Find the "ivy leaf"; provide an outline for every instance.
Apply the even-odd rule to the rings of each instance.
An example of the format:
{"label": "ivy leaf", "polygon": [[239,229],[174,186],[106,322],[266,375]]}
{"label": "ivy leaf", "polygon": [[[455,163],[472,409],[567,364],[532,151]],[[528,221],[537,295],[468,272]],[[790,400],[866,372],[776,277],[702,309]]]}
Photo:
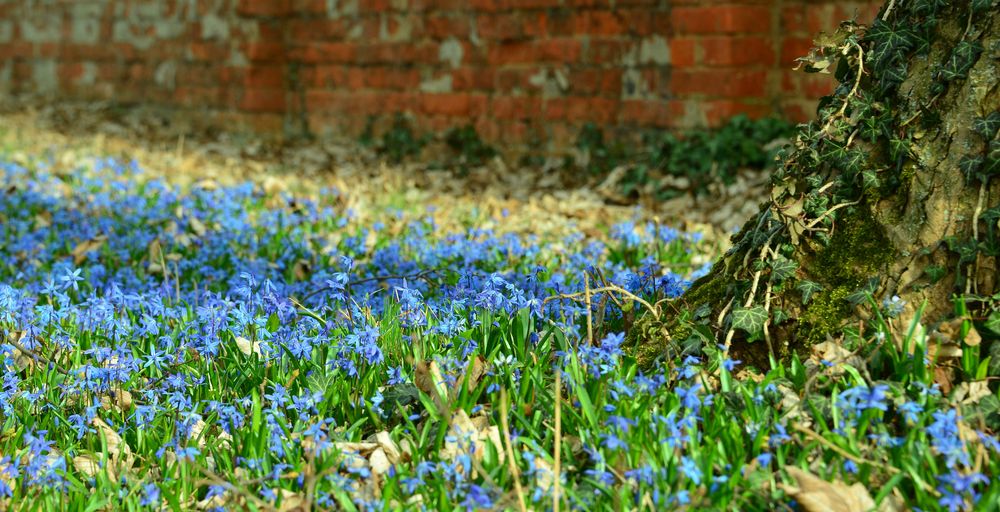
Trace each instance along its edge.
{"label": "ivy leaf", "polygon": [[873,49],[870,55],[874,62],[874,67],[876,71],[880,72],[894,62],[902,58],[906,52],[913,48],[917,36],[905,23],[891,24],[878,18],[865,35],[865,39],[873,42]]}
{"label": "ivy leaf", "polygon": [[877,174],[873,169],[867,169],[862,172],[862,177],[863,187],[866,189],[874,189],[878,187],[880,183]]}
{"label": "ivy leaf", "polygon": [[790,318],[790,316],[784,309],[776,308],[772,314],[773,324],[777,325],[782,323]]}
{"label": "ivy leaf", "polygon": [[979,177],[979,172],[985,160],[982,155],[965,155],[959,162],[959,167],[965,176],[967,183],[971,183],[975,177]]}
{"label": "ivy leaf", "polygon": [[972,125],[974,130],[986,140],[991,140],[1000,128],[1000,111],[995,111],[984,117],[980,118],[975,118]]}
{"label": "ivy leaf", "polygon": [[966,78],[968,72],[975,63],[983,49],[979,42],[962,41],[957,44],[952,53],[944,64],[940,71],[942,78],[949,81]]}
{"label": "ivy leaf", "polygon": [[735,308],[732,313],[732,328],[744,330],[751,338],[755,338],[763,333],[763,328],[767,318],[767,313],[762,305],[749,308]]}
{"label": "ivy leaf", "polygon": [[971,5],[971,9],[974,13],[985,12],[991,7],[993,0],[972,0]]}
{"label": "ivy leaf", "polygon": [[781,282],[793,275],[799,266],[797,262],[781,256],[780,256],[770,261],[771,273],[770,278],[772,282]]}
{"label": "ivy leaf", "polygon": [[860,288],[846,297],[847,300],[853,305],[857,305],[863,303],[876,292],[881,281],[876,277],[871,278]]}
{"label": "ivy leaf", "polygon": [[812,295],[822,290],[822,286],[815,282],[808,280],[801,280],[795,287],[802,293],[803,305],[807,305],[809,302]]}
{"label": "ivy leaf", "polygon": [[1000,311],[993,311],[989,316],[985,322],[984,327],[994,333],[1000,335]]}
{"label": "ivy leaf", "polygon": [[932,284],[937,282],[941,279],[947,275],[947,270],[943,267],[939,265],[930,265],[924,269],[924,273],[928,278]]}

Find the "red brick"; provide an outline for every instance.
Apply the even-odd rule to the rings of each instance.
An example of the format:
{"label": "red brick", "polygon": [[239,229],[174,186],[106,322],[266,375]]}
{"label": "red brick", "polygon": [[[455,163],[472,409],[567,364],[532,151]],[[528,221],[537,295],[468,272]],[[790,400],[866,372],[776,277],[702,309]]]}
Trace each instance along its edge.
{"label": "red brick", "polygon": [[738,114],[746,114],[752,118],[758,118],[763,117],[771,113],[770,107],[764,104],[743,102],[728,100],[711,100],[702,103],[702,107],[705,113],[706,120],[710,126],[719,126],[729,119]]}
{"label": "red brick", "polygon": [[655,101],[634,100],[621,102],[618,120],[621,124],[654,127],[667,127],[673,125],[673,119],[682,116],[684,111],[682,102],[673,101]]}
{"label": "red brick", "polygon": [[811,40],[807,38],[786,38],[781,43],[781,54],[779,64],[785,68],[793,68],[796,64],[796,59],[807,56],[812,48],[813,44]]}
{"label": "red brick", "polygon": [[814,99],[820,98],[833,92],[836,86],[836,80],[829,74],[807,74],[803,73],[800,77],[802,90],[803,95],[807,98]]}
{"label": "red brick", "polygon": [[342,19],[331,20],[323,19],[293,19],[288,21],[287,29],[289,33],[294,35],[294,41],[320,41],[339,40],[346,37],[350,25],[346,20]]}
{"label": "red brick", "polygon": [[188,54],[193,60],[202,61],[212,61],[216,62],[224,60],[228,56],[230,52],[228,45],[222,45],[217,43],[193,42],[188,45]]}
{"label": "red brick", "polygon": [[805,12],[806,6],[803,4],[795,4],[791,5],[786,5],[782,7],[780,15],[780,28],[783,34],[796,33],[806,33],[805,20]]}
{"label": "red brick", "polygon": [[291,58],[307,63],[347,63],[352,61],[357,55],[357,47],[354,43],[328,42],[310,42],[293,49],[289,53]]}
{"label": "red brick", "polygon": [[513,11],[509,12],[480,14],[476,19],[477,34],[484,39],[502,41],[512,41],[541,36],[546,33],[547,17],[545,12],[526,12]]}
{"label": "red brick", "polygon": [[504,69],[502,68],[495,71],[496,77],[495,81],[496,85],[496,93],[508,93],[516,91],[520,89],[528,89],[530,84],[529,80],[531,75],[535,73],[536,70],[520,68],[510,69]]}
{"label": "red brick", "polygon": [[425,94],[422,98],[422,111],[427,114],[433,115],[456,116],[475,116],[484,113],[486,109],[487,99],[485,95],[475,95],[463,93],[450,93],[446,94]]}
{"label": "red brick", "polygon": [[525,42],[505,42],[490,46],[488,62],[493,65],[501,65],[521,63],[530,63],[536,61],[534,47],[531,43]]}
{"label": "red brick", "polygon": [[780,112],[782,116],[794,122],[806,122],[811,120],[815,117],[816,103],[812,101],[798,100],[786,100],[781,103]]}
{"label": "red brick", "polygon": [[542,102],[540,98],[520,97],[501,97],[493,97],[491,101],[491,110],[492,116],[498,119],[525,119],[536,117],[541,111]]}
{"label": "red brick", "polygon": [[719,6],[675,7],[671,12],[671,18],[674,30],[679,34],[741,33],[766,33],[770,31],[770,7],[763,5],[723,5]]}
{"label": "red brick", "polygon": [[841,20],[835,18],[834,13],[835,6],[830,3],[825,5],[808,5],[806,8],[805,27],[808,33],[813,34],[817,34],[820,32],[831,32],[836,29]]}
{"label": "red brick", "polygon": [[285,76],[287,69],[284,65],[265,65],[252,67],[246,70],[243,82],[245,87],[253,89],[278,89],[283,87],[285,83]]}
{"label": "red brick", "polygon": [[589,121],[601,123],[609,123],[616,117],[619,101],[611,99],[584,97],[570,97],[568,98],[553,98],[546,101],[544,107],[544,114],[546,119],[555,120],[580,121]]}
{"label": "red brick", "polygon": [[179,85],[175,90],[173,95],[176,102],[182,105],[193,106],[216,105],[220,103],[221,95],[221,89],[217,87],[192,87],[184,85]]}
{"label": "red brick", "polygon": [[740,66],[755,65],[773,65],[774,54],[770,39],[756,37],[705,37],[700,39],[699,43],[702,50],[702,63],[711,66],[725,66],[736,65]]}
{"label": "red brick", "polygon": [[619,69],[577,69],[569,71],[569,83],[571,91],[575,95],[610,96],[619,97],[621,93],[622,83],[622,71]]}
{"label": "red brick", "polygon": [[291,3],[289,0],[239,0],[237,7],[237,13],[242,15],[251,16],[283,16],[290,13]]}
{"label": "red brick", "polygon": [[420,82],[420,77],[419,72],[415,69],[400,69],[392,67],[376,67],[372,68],[368,68],[364,74],[364,86],[376,89],[401,89],[416,88]]}
{"label": "red brick", "polygon": [[388,11],[390,8],[390,4],[389,0],[357,0],[358,10],[362,12],[379,12]]}
{"label": "red brick", "polygon": [[286,94],[284,90],[280,89],[245,89],[239,105],[240,109],[250,112],[262,112],[279,113],[285,111],[285,100]]}
{"label": "red brick", "polygon": [[[451,37],[463,39],[467,38],[470,34],[471,22],[468,16],[464,15],[444,14],[429,13],[424,19],[424,33],[428,36],[438,40],[442,40]],[[480,33],[481,38],[485,36]]]}
{"label": "red brick", "polygon": [[479,90],[493,92],[495,85],[495,70],[491,67],[465,67],[452,71],[452,90],[459,91]]}
{"label": "red brick", "polygon": [[678,95],[695,95],[714,96],[730,98],[745,97],[765,97],[767,90],[767,72],[763,70],[757,71],[750,71],[738,69],[728,70],[716,69],[712,70],[675,70],[671,75],[669,86],[672,93]]}
{"label": "red brick", "polygon": [[621,19],[615,12],[598,10],[580,11],[574,18],[574,34],[577,35],[589,34],[594,35],[618,35],[626,32],[627,28],[623,23]]}
{"label": "red brick", "polygon": [[578,61],[582,52],[582,44],[580,40],[572,39],[549,39],[535,42],[535,54],[538,61],[545,62],[556,62],[569,63]]}
{"label": "red brick", "polygon": [[249,61],[277,61],[285,58],[285,48],[282,43],[274,42],[255,42],[246,44],[243,49],[243,52]]}
{"label": "red brick", "polygon": [[586,61],[594,64],[603,64],[620,65],[623,57],[635,49],[637,42],[623,39],[602,39],[591,40],[588,46],[587,56]]}
{"label": "red brick", "polygon": [[340,65],[318,65],[305,69],[304,78],[305,83],[312,87],[323,88],[342,83],[346,81],[347,75],[347,67]]}
{"label": "red brick", "polygon": [[695,64],[695,60],[697,40],[689,38],[678,38],[669,39],[671,60],[671,64],[676,67],[690,67]]}

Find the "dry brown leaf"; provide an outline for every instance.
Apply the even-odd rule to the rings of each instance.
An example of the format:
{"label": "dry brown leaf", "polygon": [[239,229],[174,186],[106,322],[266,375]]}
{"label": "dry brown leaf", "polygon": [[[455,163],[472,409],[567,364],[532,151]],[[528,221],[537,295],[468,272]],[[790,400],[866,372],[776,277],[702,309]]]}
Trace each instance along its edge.
{"label": "dry brown leaf", "polygon": [[421,361],[416,364],[414,370],[414,384],[418,389],[431,397],[440,410],[446,410],[445,403],[447,396],[447,391],[446,384],[437,362],[433,360],[429,362]]}
{"label": "dry brown leaf", "polygon": [[971,347],[977,346],[981,344],[982,339],[975,327],[970,327],[970,329],[967,333],[963,340],[964,344]]}
{"label": "dry brown leaf", "polygon": [[976,403],[983,398],[991,395],[992,393],[988,385],[988,381],[982,380],[983,381],[964,382],[960,383],[955,389],[954,401],[964,405],[971,405]]}
{"label": "dry brown leaf", "polygon": [[392,464],[389,460],[385,451],[382,447],[380,447],[373,451],[369,458],[369,464],[371,469],[375,474],[380,475],[386,474],[392,466]]}
{"label": "dry brown leaf", "polygon": [[828,482],[819,478],[807,471],[794,467],[785,467],[786,472],[798,483],[794,485],[780,484],[781,488],[799,503],[803,510],[807,512],[867,512],[875,508],[875,503],[865,487],[859,483],[849,486],[842,482]]}
{"label": "dry brown leaf", "polygon": [[485,425],[485,428],[480,428],[468,415],[463,409],[459,409],[452,417],[451,426],[452,437],[447,440],[440,454],[443,459],[453,460],[460,455],[471,452],[477,461],[481,461],[486,454],[487,444],[492,445],[496,452],[500,463],[504,461],[505,454],[499,429],[494,425]]}
{"label": "dry brown leaf", "polygon": [[133,402],[132,396],[130,392],[125,390],[116,390],[103,395],[100,398],[101,407],[105,410],[109,410],[114,409],[118,411],[127,411],[131,409]]}
{"label": "dry brown leaf", "polygon": [[390,437],[389,433],[386,431],[382,431],[375,434],[375,439],[391,463],[396,464],[402,462],[403,454],[398,446]]}
{"label": "dry brown leaf", "polygon": [[[99,461],[95,456],[88,454],[84,455],[79,455],[73,458],[72,462],[75,470],[88,478],[94,478],[102,469]],[[114,472],[109,469],[109,476],[112,481],[116,480]]]}
{"label": "dry brown leaf", "polygon": [[188,222],[192,232],[195,236],[202,237],[207,231],[206,227],[197,217],[193,216],[188,216]]}
{"label": "dry brown leaf", "polygon": [[162,246],[158,238],[154,238],[149,244],[147,249],[148,257],[148,268],[151,273],[161,273],[164,271],[163,266],[163,262],[164,262]]}
{"label": "dry brown leaf", "polygon": [[850,366],[862,370],[865,366],[865,360],[843,347],[836,341],[824,341],[813,346],[810,359],[821,369],[828,366],[822,362],[831,363],[827,371],[836,376],[843,374],[845,372],[844,365]]}
{"label": "dry brown leaf", "polygon": [[124,441],[117,432],[99,417],[94,417],[90,422],[97,430],[98,435],[104,439],[109,457],[117,466],[130,469],[132,461],[132,455],[130,447]]}
{"label": "dry brown leaf", "polygon": [[306,501],[302,494],[286,489],[280,488],[278,492],[280,500],[280,504],[277,508],[278,512],[285,512],[306,511]]}
{"label": "dry brown leaf", "polygon": [[75,246],[71,253],[74,259],[74,265],[79,265],[86,259],[89,252],[97,250],[106,243],[107,237],[103,235],[101,235],[94,238],[86,240]]}
{"label": "dry brown leaf", "polygon": [[241,336],[235,336],[235,342],[239,351],[246,356],[250,356],[251,354],[255,354],[259,356],[262,354],[259,341],[252,342],[248,339]]}

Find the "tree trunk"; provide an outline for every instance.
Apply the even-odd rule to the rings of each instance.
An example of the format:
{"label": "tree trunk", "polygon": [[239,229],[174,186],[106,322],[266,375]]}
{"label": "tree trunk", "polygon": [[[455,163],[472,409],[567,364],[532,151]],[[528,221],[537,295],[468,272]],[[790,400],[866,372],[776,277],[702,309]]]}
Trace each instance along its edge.
{"label": "tree trunk", "polygon": [[[773,176],[771,197],[733,239],[733,247],[678,300],[687,312],[663,325],[639,324],[639,361],[649,361],[685,340],[724,341],[742,360],[767,368],[769,353],[779,358],[840,333],[846,325],[857,325],[868,298],[900,297],[909,313],[926,301],[922,321],[933,324],[952,315],[959,294],[978,315],[996,304],[997,255],[1000,250],[1000,85],[1000,13],[995,0],[948,2],[937,0],[889,1],[868,28],[846,21],[833,36],[822,36],[810,56],[802,59],[807,71],[833,71],[840,83],[834,94],[821,100],[817,120],[803,127]],[[696,324],[711,325],[712,334]]]}

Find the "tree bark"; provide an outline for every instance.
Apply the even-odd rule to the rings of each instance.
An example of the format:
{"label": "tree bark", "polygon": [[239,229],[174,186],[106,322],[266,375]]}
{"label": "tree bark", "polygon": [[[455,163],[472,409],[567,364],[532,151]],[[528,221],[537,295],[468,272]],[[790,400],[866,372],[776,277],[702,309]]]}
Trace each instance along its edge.
{"label": "tree bark", "polygon": [[926,302],[921,319],[932,324],[952,316],[959,295],[979,318],[997,304],[997,256],[1000,251],[1000,85],[1000,8],[992,0],[947,3],[939,0],[916,0],[904,2],[889,1],[868,27],[845,21],[833,36],[822,36],[811,55],[802,59],[807,71],[833,71],[840,82],[834,94],[821,100],[816,121],[803,126],[774,173],[770,198],[734,238],[732,247],[707,275],[696,282],[679,300],[685,313],[657,326],[650,320],[638,323],[639,361],[649,361],[693,342],[722,342],[743,360],[767,368],[770,354],[779,359],[839,334],[848,325],[859,325],[866,302],[898,296],[909,314]]}

